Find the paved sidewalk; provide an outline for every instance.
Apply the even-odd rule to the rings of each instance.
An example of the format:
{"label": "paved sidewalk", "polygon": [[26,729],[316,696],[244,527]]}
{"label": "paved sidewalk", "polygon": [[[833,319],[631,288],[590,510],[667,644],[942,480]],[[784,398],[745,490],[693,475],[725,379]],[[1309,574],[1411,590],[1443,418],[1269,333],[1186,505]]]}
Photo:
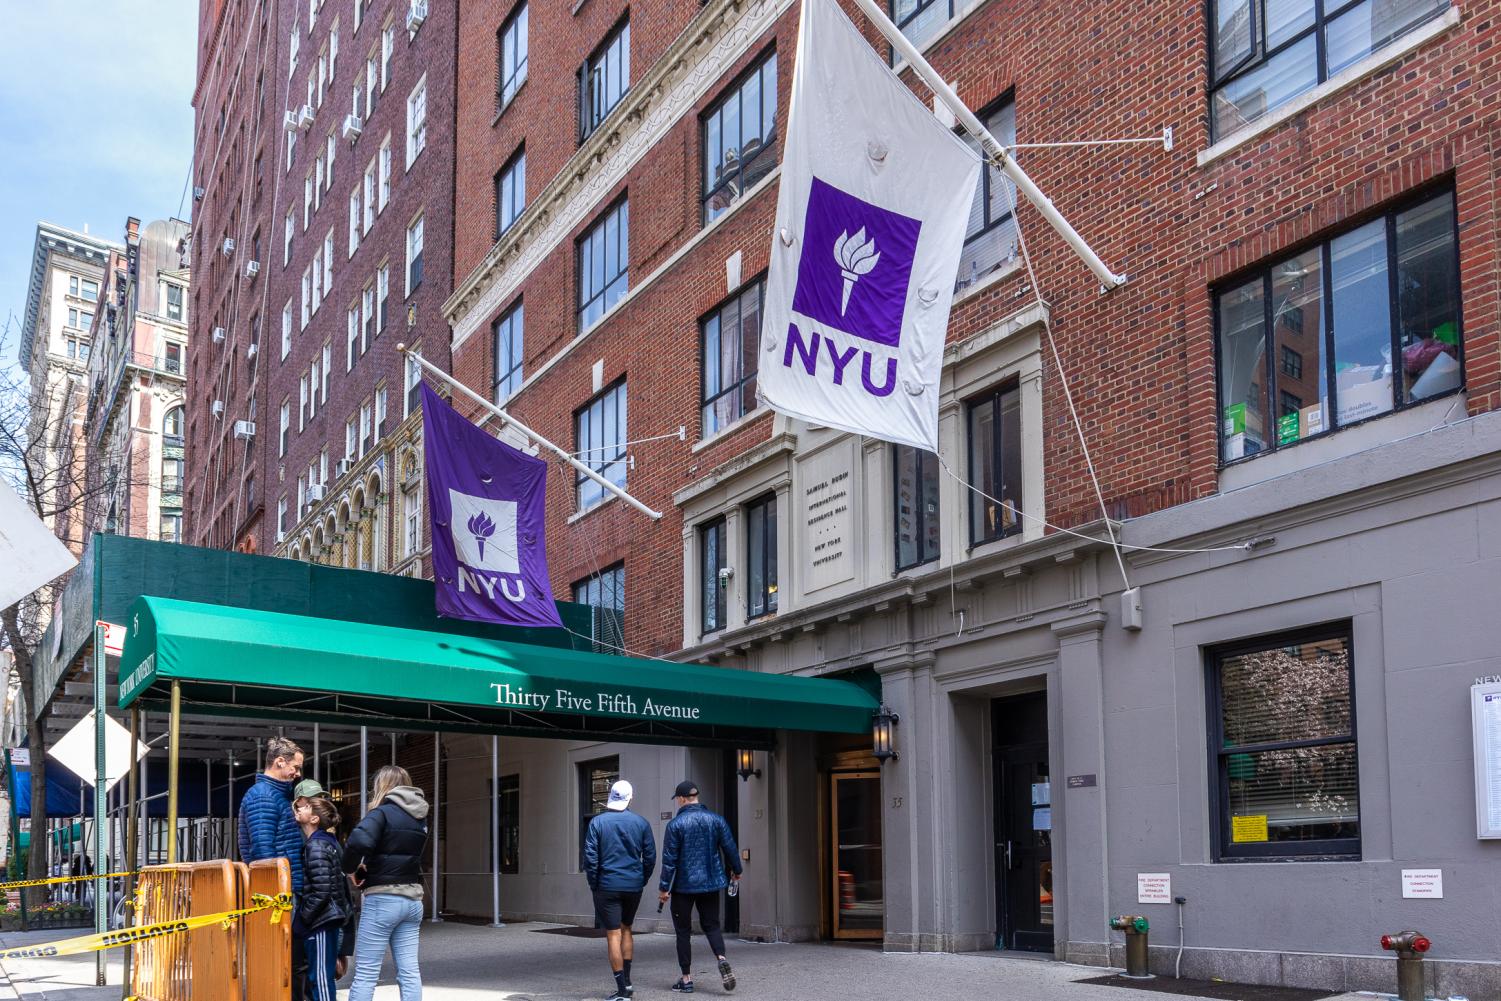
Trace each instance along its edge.
{"label": "paved sidewalk", "polygon": [[[740,984],[733,997],[770,1001],[851,998],[861,1001],[971,1001],[1172,1001],[1170,995],[1075,982],[1105,973],[1101,969],[995,954],[888,954],[871,947],[828,945],[770,945],[731,941],[728,950]],[[610,985],[602,940],[543,932],[556,926],[523,922],[500,930],[450,922],[422,928],[421,957],[425,1001],[578,1001],[603,998]],[[95,988],[93,956],[8,961],[4,967],[21,999],[32,1001],[117,1001],[121,997],[119,958],[112,956],[108,988]],[[668,988],[677,975],[674,942],[670,933],[639,936],[633,969],[637,999],[671,998]],[[695,944],[695,977],[703,996],[724,996],[717,973],[711,971],[706,944],[700,938]],[[0,948],[38,944],[62,937],[56,932],[0,935]],[[399,1001],[389,963],[376,992],[377,1001]],[[0,985],[0,1001],[11,1001],[6,987]]]}

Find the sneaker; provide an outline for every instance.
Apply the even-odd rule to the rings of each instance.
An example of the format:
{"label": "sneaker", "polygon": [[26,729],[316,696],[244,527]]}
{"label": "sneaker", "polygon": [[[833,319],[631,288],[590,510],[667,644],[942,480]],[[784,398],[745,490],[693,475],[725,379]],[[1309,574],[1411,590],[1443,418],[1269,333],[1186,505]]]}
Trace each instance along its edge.
{"label": "sneaker", "polygon": [[734,990],[737,982],[730,965],[727,959],[720,958],[718,962],[718,969],[721,977],[724,990],[728,992]]}
{"label": "sneaker", "polygon": [[625,985],[624,994],[627,999],[633,997],[634,993],[634,986],[629,983]]}
{"label": "sneaker", "polygon": [[618,991],[612,991],[610,995],[605,998],[604,1001],[629,1001],[628,995]]}
{"label": "sneaker", "polygon": [[677,993],[694,993],[695,988],[693,982],[680,979],[671,986],[671,991]]}

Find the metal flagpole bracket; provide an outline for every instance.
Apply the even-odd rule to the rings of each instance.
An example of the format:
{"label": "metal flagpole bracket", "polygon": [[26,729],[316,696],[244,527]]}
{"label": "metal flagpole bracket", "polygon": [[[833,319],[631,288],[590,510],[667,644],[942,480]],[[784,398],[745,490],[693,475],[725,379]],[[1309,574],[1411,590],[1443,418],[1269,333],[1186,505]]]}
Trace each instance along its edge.
{"label": "metal flagpole bracket", "polygon": [[950,109],[964,129],[980,143],[986,156],[990,158],[1074,251],[1101,282],[1102,291],[1109,291],[1127,283],[1127,276],[1111,270],[1008,153],[1004,146],[997,140],[894,23],[875,0],[855,0],[856,4],[939,100]]}
{"label": "metal flagpole bracket", "polygon": [[531,440],[548,449],[577,471],[642,513],[655,520],[661,520],[662,514],[641,502],[621,487],[609,480],[562,448],[514,418],[503,408],[475,392],[466,385],[438,368],[404,343],[398,343],[397,350],[413,360],[423,369],[441,381],[480,405],[500,420],[513,427]]}

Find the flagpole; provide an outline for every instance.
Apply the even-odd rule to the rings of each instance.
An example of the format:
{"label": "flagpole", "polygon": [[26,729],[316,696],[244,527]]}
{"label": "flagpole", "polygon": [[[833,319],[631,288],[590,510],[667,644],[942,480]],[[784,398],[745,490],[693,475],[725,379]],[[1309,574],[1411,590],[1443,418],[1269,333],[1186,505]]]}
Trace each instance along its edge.
{"label": "flagpole", "polygon": [[661,520],[662,514],[645,505],[622,488],[610,481],[563,449],[515,419],[505,409],[476,393],[466,385],[441,370],[403,343],[398,343],[397,350],[406,355],[435,377],[479,404],[506,424],[512,425],[527,437],[550,450],[570,466],[645,515],[655,520]]}
{"label": "flagpole", "polygon": [[874,0],[854,0],[857,5],[933,92],[953,113],[958,121],[981,145],[988,157],[994,159],[1003,173],[1010,179],[1102,283],[1102,293],[1127,283],[1127,276],[1113,272],[1101,259],[1016,162],[1006,149],[988,130]]}

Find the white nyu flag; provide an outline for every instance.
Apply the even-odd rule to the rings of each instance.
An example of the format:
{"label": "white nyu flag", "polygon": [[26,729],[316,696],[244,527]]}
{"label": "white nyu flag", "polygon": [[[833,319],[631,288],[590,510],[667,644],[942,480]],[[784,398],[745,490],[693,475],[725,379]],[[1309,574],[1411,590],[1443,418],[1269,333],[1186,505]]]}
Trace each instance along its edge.
{"label": "white nyu flag", "polygon": [[938,395],[948,315],[980,163],[977,155],[939,122],[876,54],[832,0],[804,0],[762,332],[763,353],[758,372],[758,392],[772,408],[806,421],[937,451]]}

